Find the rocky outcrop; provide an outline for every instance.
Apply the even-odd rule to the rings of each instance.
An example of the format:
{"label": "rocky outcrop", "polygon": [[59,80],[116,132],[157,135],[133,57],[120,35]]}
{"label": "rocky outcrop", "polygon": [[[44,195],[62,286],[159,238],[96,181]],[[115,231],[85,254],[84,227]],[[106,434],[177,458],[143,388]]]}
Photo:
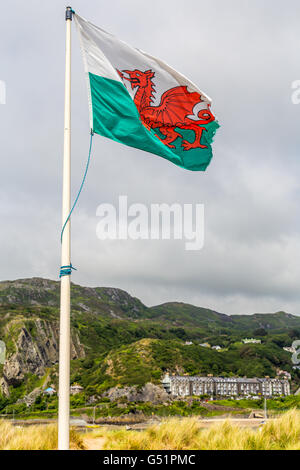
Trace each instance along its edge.
{"label": "rocky outcrop", "polygon": [[42,393],[40,388],[37,388],[35,389],[27,395],[25,396],[21,399],[17,400],[17,403],[25,403],[28,407],[32,405],[35,401],[38,396]]}
{"label": "rocky outcrop", "polygon": [[[142,315],[146,308],[137,298],[133,297],[125,291],[116,288],[104,287],[93,288],[81,286],[71,283],[71,305],[73,310],[89,312],[106,316],[110,316],[111,312],[116,315],[121,317],[138,318]],[[32,278],[30,279],[21,279],[14,281],[6,281],[0,282],[0,306],[4,306],[12,304],[25,306],[46,306],[59,308],[60,296],[60,282],[39,278]]]}
{"label": "rocky outcrop", "polygon": [[[3,367],[3,376],[0,382],[0,389],[5,396],[9,394],[9,386],[15,386],[21,383],[27,374],[33,374],[41,378],[45,373],[47,368],[51,367],[58,363],[59,345],[59,327],[57,323],[39,319],[33,320],[35,326],[34,335],[30,333],[24,324],[21,329],[15,342],[15,348],[16,352],[10,355],[6,360]],[[71,359],[85,358],[85,352],[83,347],[76,332],[72,332],[71,345]]]}
{"label": "rocky outcrop", "polygon": [[2,377],[1,379],[0,377],[0,392],[5,396],[9,396],[9,385],[5,378],[6,377]]}
{"label": "rocky outcrop", "polygon": [[169,400],[169,396],[163,388],[157,385],[151,383],[147,383],[146,385],[139,389],[136,387],[123,387],[125,388],[116,387],[109,389],[105,394],[111,401],[115,401],[121,398],[126,398],[127,401],[142,402],[150,402],[154,404],[164,403]]}

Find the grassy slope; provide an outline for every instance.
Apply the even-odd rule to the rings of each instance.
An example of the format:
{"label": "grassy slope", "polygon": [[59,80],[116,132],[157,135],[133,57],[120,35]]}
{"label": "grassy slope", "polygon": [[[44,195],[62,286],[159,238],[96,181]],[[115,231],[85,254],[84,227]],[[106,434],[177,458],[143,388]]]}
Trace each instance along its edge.
{"label": "grassy slope", "polygon": [[[292,371],[290,354],[282,350],[283,345],[290,345],[293,338],[297,338],[300,333],[300,318],[281,312],[276,314],[244,316],[229,316],[206,309],[180,303],[170,303],[155,307],[148,308],[125,292],[117,289],[105,288],[88,288],[72,284],[72,328],[77,331],[86,351],[87,357],[83,360],[72,361],[72,380],[83,384],[88,395],[102,392],[111,386],[140,385],[150,381],[158,384],[163,371],[167,370],[193,374],[201,374],[262,376],[266,375],[275,376],[277,367]],[[0,337],[5,340],[9,354],[13,354],[15,347],[14,341],[21,327],[25,326],[33,338],[35,334],[35,321],[38,317],[51,322],[58,322],[59,282],[34,278],[0,283]],[[253,336],[257,329],[263,330],[262,345],[243,345],[240,340],[246,336]],[[27,377],[26,383],[21,385],[12,397],[18,398],[36,386],[35,377]],[[211,344],[219,344],[225,349],[222,353],[194,344],[190,346],[183,345],[187,339],[197,343],[207,341]],[[55,366],[51,372],[51,380],[56,381]],[[295,386],[300,380],[300,376],[294,373]]]}

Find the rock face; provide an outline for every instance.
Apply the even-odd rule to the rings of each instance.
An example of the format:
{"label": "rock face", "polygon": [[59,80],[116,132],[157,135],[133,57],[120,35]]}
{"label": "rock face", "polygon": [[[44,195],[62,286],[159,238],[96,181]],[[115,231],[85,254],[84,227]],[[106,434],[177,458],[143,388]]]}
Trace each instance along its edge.
{"label": "rock face", "polygon": [[[103,315],[115,317],[138,318],[143,315],[146,308],[137,298],[133,297],[125,291],[120,289],[107,287],[100,287],[96,288],[84,287],[71,283],[71,304],[73,308],[87,312],[101,313]],[[60,282],[39,278],[32,278],[30,279],[21,279],[14,281],[4,281],[0,282],[0,305],[4,306],[12,304],[24,306],[46,306],[59,308],[60,296]]]}
{"label": "rock face", "polygon": [[151,383],[147,383],[145,386],[138,390],[136,387],[126,387],[122,388],[116,387],[109,389],[105,395],[112,401],[119,400],[117,399],[125,397],[128,401],[143,402],[152,402],[153,404],[157,404],[162,403],[168,401],[170,397],[162,387],[155,385]]}
{"label": "rock face", "polygon": [[[26,374],[30,373],[35,375],[41,377],[46,373],[46,368],[51,367],[58,362],[59,344],[59,325],[55,322],[49,322],[45,320],[34,319],[35,329],[35,333],[33,336],[25,326],[22,326],[15,343],[16,352],[6,359],[3,369],[3,376],[0,382],[0,390],[5,396],[9,396],[9,386],[15,386],[22,382]],[[72,359],[83,358],[85,357],[84,349],[77,334],[73,332],[71,342],[71,355]]]}

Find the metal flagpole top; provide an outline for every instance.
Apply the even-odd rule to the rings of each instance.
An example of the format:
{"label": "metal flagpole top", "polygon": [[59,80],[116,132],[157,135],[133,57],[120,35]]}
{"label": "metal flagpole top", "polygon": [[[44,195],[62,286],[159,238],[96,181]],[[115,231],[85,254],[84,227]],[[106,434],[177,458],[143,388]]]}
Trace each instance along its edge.
{"label": "metal flagpole top", "polygon": [[70,20],[72,21],[73,14],[74,12],[72,8],[73,7],[67,6],[66,9],[66,20]]}

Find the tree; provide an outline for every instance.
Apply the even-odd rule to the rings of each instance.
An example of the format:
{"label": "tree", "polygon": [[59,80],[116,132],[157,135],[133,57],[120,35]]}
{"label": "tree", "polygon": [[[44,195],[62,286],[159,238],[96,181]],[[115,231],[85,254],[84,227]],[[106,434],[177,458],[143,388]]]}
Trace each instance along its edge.
{"label": "tree", "polygon": [[253,335],[256,336],[264,336],[268,335],[268,332],[263,328],[259,328],[255,330],[254,329]]}

